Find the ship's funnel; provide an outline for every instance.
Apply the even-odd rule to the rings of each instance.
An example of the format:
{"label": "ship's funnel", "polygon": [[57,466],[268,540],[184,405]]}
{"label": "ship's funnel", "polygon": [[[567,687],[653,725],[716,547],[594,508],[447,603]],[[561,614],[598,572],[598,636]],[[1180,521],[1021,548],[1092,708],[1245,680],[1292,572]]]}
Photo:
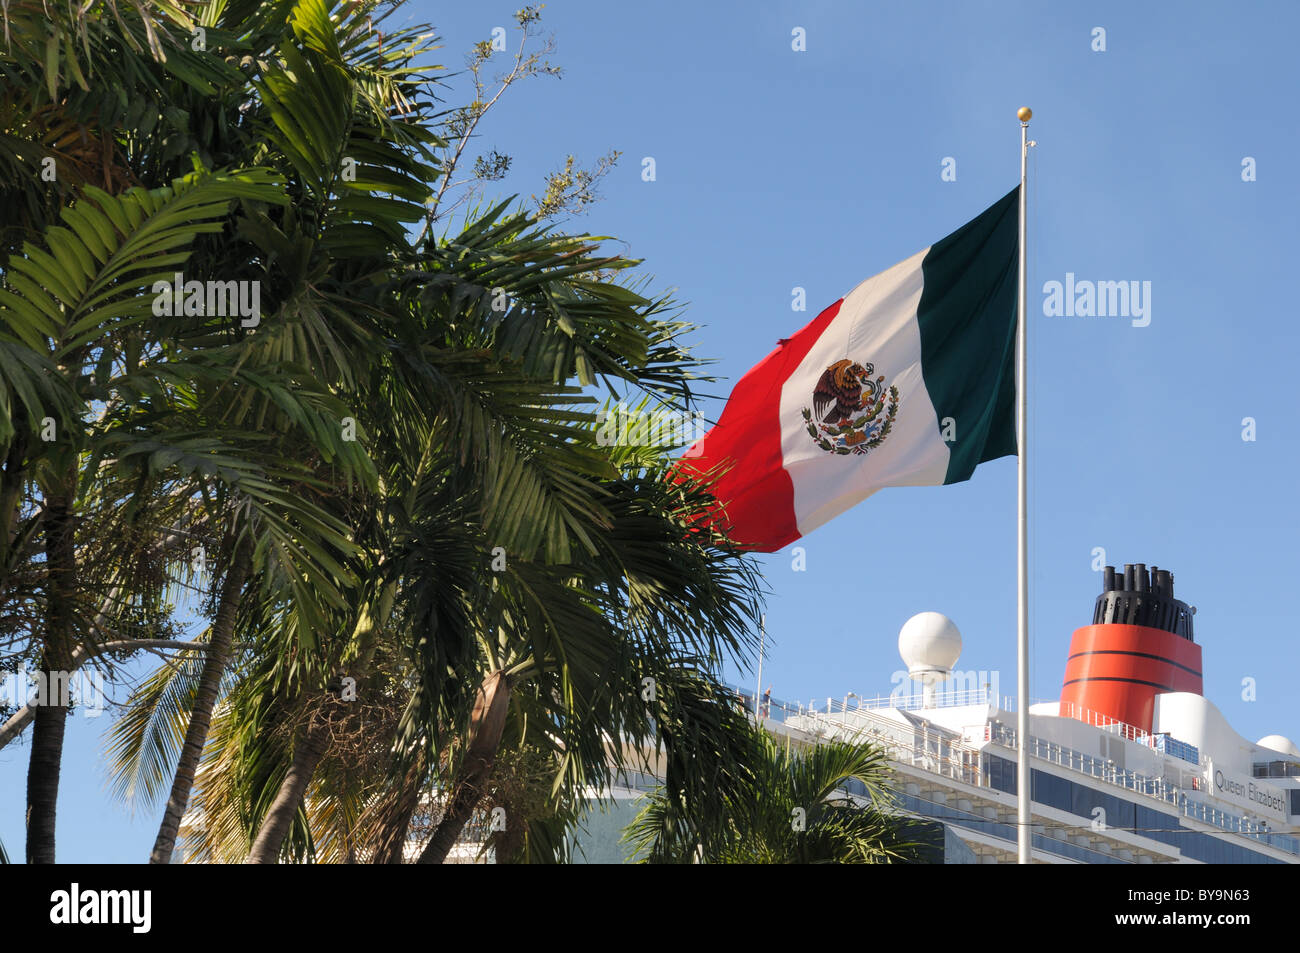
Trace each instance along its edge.
{"label": "ship's funnel", "polygon": [[1151,731],[1155,696],[1163,692],[1189,692],[1202,695],[1201,648],[1193,641],[1192,608],[1173,597],[1173,573],[1143,564],[1127,564],[1121,574],[1105,566],[1103,590],[1095,605],[1093,624],[1077,629],[1072,638],[1061,697],[1061,714],[1094,722],[1099,718],[1113,719]]}

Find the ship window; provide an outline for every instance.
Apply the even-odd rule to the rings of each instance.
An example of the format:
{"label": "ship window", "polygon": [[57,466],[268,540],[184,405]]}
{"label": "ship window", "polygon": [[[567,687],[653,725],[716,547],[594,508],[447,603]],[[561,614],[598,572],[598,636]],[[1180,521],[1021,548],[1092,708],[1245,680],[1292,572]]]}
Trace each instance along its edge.
{"label": "ship window", "polygon": [[1300,789],[1294,789],[1289,791],[1290,803],[1290,814],[1295,815],[1300,815]]}
{"label": "ship window", "polygon": [[994,755],[986,755],[982,758],[986,784],[994,789],[1009,793],[1015,792],[1017,788],[1016,773],[1017,764]]}

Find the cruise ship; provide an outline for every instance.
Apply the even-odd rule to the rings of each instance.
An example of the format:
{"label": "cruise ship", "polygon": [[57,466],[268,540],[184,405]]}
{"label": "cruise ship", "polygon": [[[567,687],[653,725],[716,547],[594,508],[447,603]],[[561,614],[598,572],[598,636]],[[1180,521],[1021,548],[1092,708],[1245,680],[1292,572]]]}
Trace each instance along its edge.
{"label": "cruise ship", "polygon": [[[1193,637],[1194,608],[1175,598],[1172,572],[1140,564],[1106,568],[1091,623],[1076,630],[1069,644],[1059,701],[1031,704],[1028,715],[1031,780],[1031,861],[1056,864],[1300,864],[1300,748],[1276,733],[1252,742],[1238,734],[1203,692],[1201,649]],[[768,730],[798,746],[831,740],[871,741],[887,750],[893,769],[893,808],[913,819],[909,830],[923,832],[928,863],[1017,863],[1017,708],[984,673],[954,671],[963,646],[956,626],[940,613],[924,612],[907,621],[900,632],[899,651],[917,690],[869,699],[852,695],[793,704],[736,690]],[[600,863],[631,860],[618,838],[657,779],[640,774],[606,795],[576,838],[574,859]],[[865,798],[851,783],[848,793]]]}
{"label": "cruise ship", "polygon": [[[1203,692],[1201,650],[1193,634],[1194,609],[1174,597],[1173,573],[1132,563],[1119,572],[1107,566],[1091,623],[1076,630],[1070,641],[1059,702],[1031,704],[1028,715],[1034,863],[1300,863],[1300,748],[1276,733],[1252,742],[1238,734]],[[951,621],[936,613],[921,613],[903,626],[899,651],[920,691],[908,696],[830,699],[806,707],[759,699],[756,712],[771,731],[809,745],[828,739],[873,741],[888,750],[895,774],[897,808],[944,829],[934,861],[957,863],[1015,863],[1017,859],[1017,716],[1013,699],[998,696],[993,685],[968,686],[945,691],[961,651],[961,636]]]}

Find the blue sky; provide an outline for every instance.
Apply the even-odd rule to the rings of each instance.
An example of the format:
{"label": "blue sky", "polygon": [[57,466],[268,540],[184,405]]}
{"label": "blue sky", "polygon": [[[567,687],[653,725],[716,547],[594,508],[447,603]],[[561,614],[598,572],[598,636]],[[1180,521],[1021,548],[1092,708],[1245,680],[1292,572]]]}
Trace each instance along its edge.
{"label": "blue sky", "polygon": [[[485,121],[478,146],[512,154],[513,170],[493,195],[536,194],[569,152],[588,165],[613,148],[624,155],[602,186],[603,200],[569,227],[619,238],[618,248],[687,304],[698,353],[715,359],[721,396],[750,366],[854,285],[946,235],[1016,185],[1020,105],[1033,107],[1030,197],[1032,696],[1058,698],[1070,634],[1089,621],[1100,583],[1092,551],[1103,546],[1107,563],[1144,562],[1174,571],[1178,596],[1197,607],[1196,638],[1204,650],[1205,691],[1243,736],[1300,735],[1293,699],[1300,660],[1292,612],[1300,436],[1297,418],[1294,264],[1300,200],[1288,163],[1300,150],[1294,115],[1294,44],[1300,9],[1289,3],[1139,5],[1120,3],[610,3],[548,2],[541,25],[555,37],[563,79],[537,78],[510,90]],[[804,539],[807,571],[793,571],[790,551],[764,557],[769,647],[762,680],[784,699],[889,693],[901,623],[927,608],[952,616],[966,640],[959,669],[996,671],[1004,694],[1015,688],[1015,459],[983,464],[968,484],[885,490]],[[99,721],[71,719],[60,803],[59,859],[144,861],[156,830],[157,811],[129,812],[104,797]],[[1151,324],[1140,329],[1124,318],[1044,317],[1042,285],[1070,273],[1079,279],[1151,281]],[[448,4],[416,2],[409,8],[444,37],[443,64],[457,70],[469,45],[513,24],[515,1]],[[0,839],[20,857],[27,745],[0,751]],[[791,311],[792,288],[807,289],[808,311]],[[944,157],[956,159],[956,182],[940,181]],[[1242,158],[1255,158],[1257,181],[1242,181]],[[642,181],[642,158],[655,158],[656,181]],[[806,52],[791,50],[793,28],[806,31]],[[464,76],[450,79],[453,103],[467,90]],[[1244,417],[1255,418],[1256,440],[1242,441]],[[1093,51],[1095,27],[1105,29],[1105,52]],[[1245,678],[1256,680],[1256,700],[1243,700]]]}

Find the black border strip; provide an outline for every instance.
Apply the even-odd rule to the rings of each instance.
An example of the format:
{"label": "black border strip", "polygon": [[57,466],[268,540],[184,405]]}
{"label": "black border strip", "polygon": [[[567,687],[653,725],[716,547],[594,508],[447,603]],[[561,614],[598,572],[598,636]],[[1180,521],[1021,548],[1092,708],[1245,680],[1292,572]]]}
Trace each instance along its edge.
{"label": "black border strip", "polygon": [[1120,682],[1144,685],[1161,689],[1168,692],[1174,692],[1177,690],[1170,686],[1142,680],[1129,678],[1117,677],[1091,676],[1093,677],[1079,678],[1065,681],[1063,685],[1069,685],[1082,682]]}
{"label": "black border strip", "polygon": [[1140,657],[1158,660],[1174,666],[1198,677],[1204,677],[1202,672],[1181,664],[1166,657],[1154,654],[1127,650],[1108,650],[1101,649],[1080,652],[1067,656],[1067,663],[1073,659],[1089,655],[1112,654],[1130,655]]}

